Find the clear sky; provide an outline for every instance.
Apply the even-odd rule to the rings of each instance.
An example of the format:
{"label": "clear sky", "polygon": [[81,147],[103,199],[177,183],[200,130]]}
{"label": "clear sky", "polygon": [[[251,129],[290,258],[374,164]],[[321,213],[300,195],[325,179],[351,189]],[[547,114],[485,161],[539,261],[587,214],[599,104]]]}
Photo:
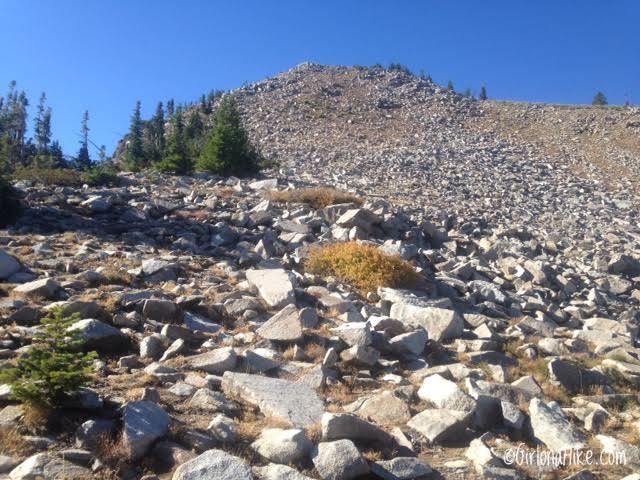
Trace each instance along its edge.
{"label": "clear sky", "polygon": [[15,79],[34,107],[42,90],[46,92],[53,110],[53,133],[68,154],[76,154],[82,111],[90,110],[90,140],[111,150],[126,131],[135,101],[142,100],[144,118],[150,116],[159,100],[191,101],[212,89],[229,89],[273,75],[306,60],[326,64],[367,65],[400,61],[416,72],[423,70],[444,85],[450,78],[460,92],[468,87],[476,92],[484,81],[491,98],[562,103],[589,103],[597,90],[603,90],[611,103],[623,103],[627,94],[632,103],[640,104],[640,1],[636,0],[437,0],[317,0],[181,0],[0,0],[2,23],[0,30],[0,88]]}

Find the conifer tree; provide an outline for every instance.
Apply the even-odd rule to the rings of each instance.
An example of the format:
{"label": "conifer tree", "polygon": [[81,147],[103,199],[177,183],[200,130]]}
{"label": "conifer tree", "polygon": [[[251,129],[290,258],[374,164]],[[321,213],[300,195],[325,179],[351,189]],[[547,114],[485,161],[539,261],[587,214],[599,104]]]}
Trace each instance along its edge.
{"label": "conifer tree", "polygon": [[157,163],[161,161],[164,154],[165,142],[165,123],[163,103],[159,102],[154,115],[149,123],[150,149],[150,155],[152,163]]}
{"label": "conifer tree", "polygon": [[169,99],[167,102],[167,116],[170,121],[173,117],[175,113],[175,103],[173,99]]}
{"label": "conifer tree", "polygon": [[49,148],[51,140],[51,107],[45,107],[46,95],[43,91],[41,95],[37,109],[37,113],[35,121],[34,131],[36,146],[36,154],[34,158],[34,162],[37,166],[47,168],[55,168],[60,166],[55,159],[51,157]]}
{"label": "conifer tree", "polygon": [[480,90],[479,97],[480,100],[487,100],[488,98],[487,93],[486,86],[483,84]]}
{"label": "conifer tree", "polygon": [[213,117],[214,127],[203,148],[196,165],[198,170],[227,175],[244,175],[252,173],[259,169],[259,156],[249,143],[247,134],[242,125],[239,113],[234,100],[232,96],[225,96],[222,100]]}
{"label": "conifer tree", "polygon": [[472,92],[470,88],[466,88],[463,95],[467,98],[471,98],[472,96]]}
{"label": "conifer tree", "polygon": [[81,124],[81,133],[80,148],[78,152],[75,164],[77,169],[85,171],[89,169],[93,166],[93,162],[90,158],[89,151],[88,147],[89,141],[88,135],[90,130],[88,126],[89,116],[89,112],[85,110]]}
{"label": "conifer tree", "polygon": [[449,79],[447,86],[447,90],[452,91],[454,91],[454,85],[452,81],[450,80]]}
{"label": "conifer tree", "polygon": [[126,147],[125,154],[125,165],[128,170],[133,171],[139,171],[145,166],[144,151],[142,136],[141,101],[137,101],[131,119],[131,123],[129,137]]}
{"label": "conifer tree", "polygon": [[594,97],[592,101],[592,105],[599,106],[603,106],[608,105],[608,102],[606,97],[603,92],[599,91],[598,91]]}
{"label": "conifer tree", "polygon": [[165,173],[171,173],[181,175],[188,173],[193,169],[193,163],[189,157],[185,143],[185,137],[182,113],[179,109],[174,118],[173,127],[165,146],[164,155],[161,161],[156,165],[156,169]]}

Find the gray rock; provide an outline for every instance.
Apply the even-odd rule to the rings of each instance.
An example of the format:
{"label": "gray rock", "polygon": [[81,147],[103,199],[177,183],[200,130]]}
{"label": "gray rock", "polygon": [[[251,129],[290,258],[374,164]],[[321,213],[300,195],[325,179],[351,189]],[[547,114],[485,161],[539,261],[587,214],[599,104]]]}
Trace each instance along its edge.
{"label": "gray rock", "polygon": [[286,430],[277,428],[264,429],[257,439],[252,443],[251,447],[260,455],[267,460],[275,463],[284,464],[296,463],[306,458],[313,446],[310,440],[307,439],[303,430],[297,429],[290,429]]}
{"label": "gray rock", "polygon": [[51,278],[44,278],[20,285],[14,289],[13,292],[27,296],[36,297],[42,297],[46,299],[54,299],[60,288],[60,284]]}
{"label": "gray rock", "polygon": [[176,320],[178,312],[178,309],[174,303],[168,300],[156,299],[148,299],[143,301],[142,313],[144,317],[161,322],[169,323]]}
{"label": "gray rock", "polygon": [[344,362],[366,367],[370,367],[376,364],[380,356],[380,352],[374,348],[370,347],[358,346],[356,345],[341,352],[340,357]]}
{"label": "gray rock", "polygon": [[433,404],[438,408],[465,411],[472,411],[475,407],[475,402],[473,398],[467,394],[455,383],[436,374],[426,377],[417,393],[418,397]]}
{"label": "gray rock", "polygon": [[416,356],[421,354],[424,350],[428,337],[427,333],[424,329],[420,328],[412,332],[401,334],[394,337],[389,341],[392,351],[397,355],[402,355],[407,354]]}
{"label": "gray rock", "polygon": [[534,437],[546,445],[550,450],[557,451],[569,449],[577,449],[584,448],[586,444],[586,438],[576,428],[571,425],[561,408],[557,403],[546,404],[537,398],[533,398],[530,403],[529,408],[532,429]]}
{"label": "gray rock", "polygon": [[372,421],[379,425],[386,426],[394,426],[400,424],[405,424],[411,417],[411,413],[408,404],[406,402],[389,391],[383,391],[370,397],[358,400],[352,404],[345,407],[346,410],[359,416],[364,419]]}
{"label": "gray rock", "polygon": [[331,329],[331,332],[336,335],[350,347],[357,346],[365,347],[370,345],[372,341],[371,327],[368,322],[348,322]]}
{"label": "gray rock", "polygon": [[0,454],[0,475],[8,472],[14,468],[20,463],[17,459],[13,457],[8,455]]}
{"label": "gray rock", "polygon": [[253,471],[256,476],[257,480],[313,480],[312,478],[301,474],[296,470],[288,466],[276,464],[270,464],[263,467],[253,467]]}
{"label": "gray rock", "polygon": [[232,443],[236,441],[237,437],[237,426],[233,419],[230,418],[223,414],[217,414],[212,420],[208,426],[207,429],[217,440],[223,443]]}
{"label": "gray rock", "polygon": [[460,435],[466,428],[472,416],[472,412],[444,409],[425,409],[410,419],[407,423],[409,427],[422,435],[433,443],[441,443],[446,442]]}
{"label": "gray rock", "polygon": [[6,280],[21,269],[21,265],[19,261],[12,256],[6,253],[5,251],[0,249],[0,280]]}
{"label": "gray rock", "polygon": [[141,359],[151,359],[156,360],[162,356],[162,354],[166,347],[167,339],[159,334],[153,334],[148,336],[141,340],[140,345],[140,352],[139,354]]}
{"label": "gray rock", "polygon": [[299,310],[299,317],[302,328],[315,328],[319,320],[317,312],[315,308],[306,307]]}
{"label": "gray rock", "polygon": [[639,467],[640,465],[640,447],[628,443],[607,435],[596,435],[596,438],[600,444],[603,453],[617,459],[624,458],[625,465]]}
{"label": "gray rock", "polygon": [[368,233],[370,233],[374,224],[379,223],[381,219],[368,210],[360,208],[358,209],[352,209],[348,210],[337,219],[335,223],[341,227],[350,229],[354,227],[357,227]]}
{"label": "gray rock", "polygon": [[112,205],[110,198],[105,198],[99,195],[95,195],[80,203],[81,206],[86,207],[90,210],[95,213],[103,213],[109,211]]}
{"label": "gray rock", "polygon": [[247,270],[246,275],[247,281],[252,287],[256,288],[261,298],[272,308],[281,308],[293,303],[295,303],[295,296],[292,282],[287,272],[283,269],[270,269],[268,270]]}
{"label": "gray rock", "polygon": [[127,348],[130,344],[129,338],[118,329],[112,326],[95,319],[84,319],[73,323],[66,331],[77,331],[79,339],[83,341],[85,349],[95,349],[101,351],[117,350]]}
{"label": "gray rock", "polygon": [[391,308],[390,314],[391,318],[401,321],[407,325],[415,327],[421,327],[425,329],[429,338],[435,341],[444,341],[459,338],[462,334],[464,326],[462,317],[456,311],[435,307],[425,307],[401,303],[394,303]]}
{"label": "gray rock", "polygon": [[200,388],[196,392],[189,402],[190,407],[201,410],[211,412],[221,412],[231,414],[238,411],[237,406],[226,398],[221,392],[213,391],[207,388]]}
{"label": "gray rock", "polygon": [[145,455],[151,444],[168,433],[171,421],[169,416],[163,409],[153,402],[145,401],[135,401],[125,405],[123,413],[123,420],[122,443],[130,459],[135,460],[142,458]]}
{"label": "gray rock", "polygon": [[60,478],[88,478],[91,472],[85,468],[66,461],[52,453],[38,453],[28,458],[10,471],[9,476],[10,480],[35,480],[39,479],[46,480],[52,480]]}
{"label": "gray rock", "polygon": [[221,450],[212,449],[203,453],[195,458],[184,463],[177,468],[172,477],[172,480],[199,480],[222,479],[245,480],[253,480],[251,469],[243,459],[229,454]]}
{"label": "gray rock", "polygon": [[290,304],[285,307],[257,329],[255,332],[263,338],[274,341],[293,342],[300,340],[302,337],[302,326],[299,317],[298,310],[294,304]]}
{"label": "gray rock", "polygon": [[265,416],[270,416],[287,422],[296,428],[305,428],[317,422],[321,419],[324,409],[323,403],[313,389],[306,385],[285,380],[265,377],[259,375],[227,372],[223,375],[222,386],[225,393],[247,403],[257,406]]}
{"label": "gray rock", "polygon": [[113,432],[115,428],[115,423],[110,420],[88,420],[78,427],[75,433],[75,445],[79,448],[87,449],[93,451],[98,447],[101,438],[108,438]]}
{"label": "gray rock", "polygon": [[354,444],[349,440],[344,439],[331,442],[321,442],[314,451],[312,458],[315,467],[319,475],[322,480],[349,480],[365,474],[369,472],[369,467],[367,463],[363,458]]}
{"label": "gray rock", "polygon": [[189,360],[189,364],[190,368],[203,371],[209,373],[219,375],[234,369],[237,363],[237,355],[235,351],[232,347],[223,347],[190,357]]}
{"label": "gray rock", "polygon": [[186,352],[187,350],[187,346],[185,340],[181,339],[177,339],[169,346],[160,359],[160,362],[163,362],[167,360],[175,357]]}
{"label": "gray rock", "polygon": [[417,458],[411,457],[396,457],[391,460],[379,461],[371,464],[371,472],[383,480],[410,480],[429,475],[433,472],[431,468],[428,464]]}
{"label": "gray rock", "polygon": [[322,416],[321,423],[323,440],[327,441],[343,439],[358,440],[366,442],[377,441],[388,444],[391,440],[390,435],[373,423],[364,420],[356,415],[350,414],[335,414],[326,412]]}
{"label": "gray rock", "polygon": [[554,359],[549,362],[548,366],[549,374],[551,381],[564,387],[569,393],[573,394],[582,393],[595,386],[603,386],[609,384],[609,380],[606,375],[596,371],[585,369],[572,362],[560,359]]}
{"label": "gray rock", "polygon": [[262,373],[272,370],[281,364],[276,359],[277,352],[273,350],[264,348],[256,348],[251,350],[246,350],[244,353],[245,362],[253,372]]}
{"label": "gray rock", "polygon": [[182,382],[178,382],[168,389],[168,392],[179,397],[185,398],[190,396],[194,394],[197,389],[193,386],[187,383]]}
{"label": "gray rock", "polygon": [[219,331],[222,327],[218,324],[200,315],[186,311],[183,317],[183,321],[186,327],[191,329],[191,330],[204,332],[207,333],[215,333]]}

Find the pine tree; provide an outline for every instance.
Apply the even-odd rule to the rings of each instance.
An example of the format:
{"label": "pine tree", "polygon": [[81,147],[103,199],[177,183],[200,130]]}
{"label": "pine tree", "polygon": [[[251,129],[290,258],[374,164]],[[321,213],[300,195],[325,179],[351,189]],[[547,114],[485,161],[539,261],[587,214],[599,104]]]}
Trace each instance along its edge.
{"label": "pine tree", "polygon": [[131,171],[139,171],[145,166],[144,151],[142,135],[141,102],[137,100],[131,120],[130,132],[128,141],[126,146],[125,157],[125,164],[127,169]]}
{"label": "pine tree", "polygon": [[467,98],[471,98],[472,96],[472,92],[470,88],[466,88],[463,95]]}
{"label": "pine tree", "polygon": [[193,169],[193,163],[188,155],[186,146],[182,113],[179,109],[174,118],[172,130],[166,143],[163,159],[155,166],[157,170],[166,173],[171,173],[181,175],[188,173]]}
{"label": "pine tree", "polygon": [[17,367],[4,370],[0,375],[1,381],[11,384],[11,396],[15,399],[35,406],[54,408],[61,406],[66,400],[76,394],[84,386],[90,382],[94,359],[98,357],[95,352],[83,353],[81,349],[84,343],[78,330],[69,330],[69,327],[80,319],[80,315],[65,316],[63,308],[54,308],[42,321],[44,329],[35,335],[32,347],[18,359]]}
{"label": "pine tree", "polygon": [[204,124],[199,112],[196,110],[191,110],[185,130],[185,140],[188,153],[191,158],[198,158],[201,152],[204,139]]}
{"label": "pine tree", "polygon": [[64,168],[68,166],[66,161],[65,161],[63,152],[62,148],[60,144],[57,140],[54,140],[49,148],[49,156],[51,164],[56,168]]}
{"label": "pine tree", "polygon": [[480,100],[487,100],[488,98],[487,93],[486,86],[483,84],[480,90],[479,97]]}
{"label": "pine tree", "polygon": [[167,101],[167,116],[170,121],[173,117],[175,113],[175,103],[173,99],[171,99]]}
{"label": "pine tree", "polygon": [[214,127],[203,148],[196,165],[199,170],[226,175],[244,175],[256,172],[259,168],[259,156],[249,143],[247,134],[242,125],[239,113],[234,100],[232,96],[226,96],[222,100],[213,117]]}
{"label": "pine tree", "polygon": [[454,91],[454,85],[452,81],[450,80],[449,79],[447,86],[447,90],[452,91]]}
{"label": "pine tree", "polygon": [[51,129],[51,107],[45,107],[46,95],[43,91],[41,95],[37,109],[37,114],[35,119],[34,132],[36,144],[36,154],[32,162],[38,167],[45,168],[54,168],[59,167],[57,160],[50,155]]}
{"label": "pine tree", "polygon": [[150,149],[150,157],[153,164],[157,163],[161,161],[164,155],[165,143],[165,123],[163,103],[159,102],[157,106],[156,111],[149,123]]}
{"label": "pine tree", "polygon": [[598,91],[594,97],[592,101],[592,105],[599,106],[603,106],[608,105],[608,102],[606,97],[603,92],[599,91]]}
{"label": "pine tree", "polygon": [[42,92],[37,109],[37,112],[34,129],[35,138],[39,154],[47,154],[50,141],[51,141],[51,107],[45,108],[46,94]]}
{"label": "pine tree", "polygon": [[88,148],[89,142],[89,129],[88,125],[89,119],[89,112],[85,110],[81,124],[81,135],[80,146],[75,163],[76,168],[84,171],[89,169],[94,165],[90,157]]}

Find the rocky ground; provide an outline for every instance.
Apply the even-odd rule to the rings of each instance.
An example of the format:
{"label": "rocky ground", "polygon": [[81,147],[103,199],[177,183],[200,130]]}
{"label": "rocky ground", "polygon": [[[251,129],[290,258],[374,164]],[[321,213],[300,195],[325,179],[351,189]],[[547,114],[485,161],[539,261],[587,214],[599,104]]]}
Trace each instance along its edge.
{"label": "rocky ground", "polygon": [[[569,155],[548,146],[572,144],[564,125],[551,134],[545,126],[564,116],[552,107],[505,105],[464,99],[423,79],[381,70],[307,65],[237,91],[253,141],[280,166],[260,179],[124,175],[121,187],[71,189],[19,183],[26,209],[18,224],[0,234],[0,369],[11,365],[28,347],[46,311],[57,305],[82,317],[75,327],[100,355],[95,381],[45,426],[10,398],[10,388],[0,385],[0,479],[94,478],[239,479],[622,478],[637,479],[640,466],[640,359],[637,344],[640,292],[640,250],[636,196],[624,181],[631,182],[638,155],[629,145],[637,109],[593,110],[589,142],[577,140]],[[305,271],[304,262],[311,246],[346,240],[369,242],[410,262],[425,281],[419,290],[380,289],[368,292]],[[624,465],[572,465],[561,468],[509,463],[509,451],[518,447],[527,451],[577,449],[624,456]],[[269,200],[271,190],[299,190],[315,183],[348,189],[364,202],[318,207]],[[599,135],[612,139],[600,150],[628,164],[627,176],[616,184],[589,155]],[[529,129],[512,127],[519,114],[529,118]],[[602,133],[606,115],[611,125]]]}

